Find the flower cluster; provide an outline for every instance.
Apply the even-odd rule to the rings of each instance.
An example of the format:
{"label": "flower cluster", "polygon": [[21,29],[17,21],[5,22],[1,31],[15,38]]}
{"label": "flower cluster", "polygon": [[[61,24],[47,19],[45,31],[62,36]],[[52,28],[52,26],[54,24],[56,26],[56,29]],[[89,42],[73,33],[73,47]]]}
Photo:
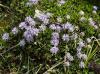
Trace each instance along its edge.
{"label": "flower cluster", "polygon": [[49,23],[49,19],[51,15],[52,14],[47,14],[49,13],[45,14],[44,12],[37,10],[35,10],[35,13],[34,18],[38,18],[39,20],[43,22],[43,24],[47,25]]}
{"label": "flower cluster", "polygon": [[68,67],[70,66],[70,62],[74,60],[73,56],[68,52],[65,54],[65,60],[64,64]]}
{"label": "flower cluster", "polygon": [[67,22],[68,23],[63,24],[63,28],[64,30],[68,29],[69,32],[73,32],[74,31],[74,27],[71,23]]}
{"label": "flower cluster", "polygon": [[[72,49],[77,49],[74,51],[78,52],[76,54],[79,61],[80,62],[79,65],[80,68],[85,68],[85,63],[84,63],[87,59],[88,58],[87,53],[86,55],[84,51],[82,51],[84,47],[90,43],[91,43],[91,37],[81,39],[81,37],[85,36],[85,33],[80,30],[79,26],[76,26],[72,23],[68,21],[64,23],[61,22],[63,21],[61,17],[62,16],[59,16],[55,19],[57,20],[56,24],[55,22],[50,22],[50,18],[51,18],[53,14],[48,12],[47,13],[45,12],[39,11],[41,10],[36,9],[35,12],[34,18],[30,16],[27,16],[24,21],[23,21],[19,23],[18,27],[14,27],[11,31],[11,34],[15,35],[19,35],[18,34],[20,31],[23,32],[22,39],[18,42],[19,46],[24,47],[26,43],[29,43],[34,42],[36,36],[37,38],[39,34],[39,33],[43,32],[47,29],[53,30],[52,31],[50,43],[52,47],[48,50],[53,54],[57,54],[59,50],[60,43],[65,42],[67,46],[68,45],[70,46],[69,44],[73,42],[73,46],[75,43],[75,48]],[[85,15],[84,11],[81,10],[78,14],[79,14],[80,18],[79,19],[80,22],[83,22],[88,21],[89,25],[93,26],[96,29],[98,29],[98,24],[97,26],[93,18],[90,17],[87,21],[86,17],[83,15]],[[70,50],[68,50],[70,51],[65,54],[65,65],[69,67],[71,63],[74,59],[75,58],[71,55]],[[2,36],[2,40],[6,41],[10,40],[10,33],[4,33]],[[26,4],[32,5],[30,4],[37,4],[39,0],[28,0],[30,1]],[[59,5],[63,5],[65,2],[65,0],[59,0],[58,3]],[[96,12],[98,8],[95,5],[93,8],[93,13],[97,13]],[[71,15],[67,15],[66,17],[67,19],[71,19],[70,16]],[[66,49],[65,52],[67,51]],[[36,45],[36,42],[35,43]]]}
{"label": "flower cluster", "polygon": [[50,49],[51,53],[52,53],[56,54],[58,51],[59,50],[57,46],[58,46],[59,42],[59,33],[55,32],[53,32],[52,35],[51,45],[55,46]]}

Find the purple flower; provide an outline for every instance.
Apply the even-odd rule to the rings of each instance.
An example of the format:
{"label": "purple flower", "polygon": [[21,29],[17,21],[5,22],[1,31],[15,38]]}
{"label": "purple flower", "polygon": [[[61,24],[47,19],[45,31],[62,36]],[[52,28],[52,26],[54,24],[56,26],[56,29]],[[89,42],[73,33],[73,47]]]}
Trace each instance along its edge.
{"label": "purple flower", "polygon": [[27,42],[29,42],[29,43],[33,41],[33,36],[31,32],[31,31],[28,30],[24,32],[24,35],[23,35]]}
{"label": "purple flower", "polygon": [[18,34],[18,28],[14,27],[12,30],[13,35],[14,34]]}
{"label": "purple flower", "polygon": [[39,0],[29,0],[29,2],[33,4],[37,4]]}
{"label": "purple flower", "polygon": [[38,36],[39,30],[39,29],[31,27],[30,25],[27,29],[28,32],[29,30],[33,37],[34,36]]}
{"label": "purple flower", "polygon": [[38,10],[35,10],[35,13],[34,18],[37,18],[45,24],[47,25],[49,22],[49,16],[43,12]]}
{"label": "purple flower", "polygon": [[84,68],[85,66],[84,62],[82,60],[79,64],[80,69],[81,68]]}
{"label": "purple flower", "polygon": [[53,30],[56,30],[56,25],[55,24],[51,24],[49,28]]}
{"label": "purple flower", "polygon": [[47,25],[49,23],[49,19],[45,19],[44,18],[43,23]]}
{"label": "purple flower", "polygon": [[40,14],[42,15],[38,18],[43,21],[47,19],[48,17],[48,16],[44,14]]}
{"label": "purple flower", "polygon": [[40,29],[30,27],[28,28],[27,29],[24,33],[24,35],[23,35],[26,40],[26,41],[31,42],[33,41],[33,37],[36,36],[38,36],[39,30]]}
{"label": "purple flower", "polygon": [[52,35],[52,39],[59,39],[59,33],[55,32],[53,32]]}
{"label": "purple flower", "polygon": [[79,47],[84,47],[85,45],[83,41],[81,41],[77,44],[79,44]]}
{"label": "purple flower", "polygon": [[82,54],[82,58],[83,60],[87,60],[87,55],[86,54]]}
{"label": "purple flower", "polygon": [[5,41],[9,40],[9,33],[4,33],[2,37],[3,40]]}
{"label": "purple flower", "polygon": [[77,56],[80,60],[82,58],[82,54],[83,53],[79,52],[78,51]]}
{"label": "purple flower", "polygon": [[60,32],[62,28],[58,25],[56,27],[57,32]]}
{"label": "purple flower", "polygon": [[21,41],[20,39],[19,45],[22,47],[26,46],[24,45],[26,44],[24,39],[22,39]]}
{"label": "purple flower", "polygon": [[66,30],[67,29],[71,32],[75,31],[74,30],[74,26],[68,22],[65,24],[63,24],[63,29]]}
{"label": "purple flower", "polygon": [[74,59],[72,55],[68,52],[66,55],[66,57],[69,61],[73,61]]}
{"label": "purple flower", "polygon": [[59,40],[57,39],[53,39],[52,41],[51,39],[51,44],[55,46],[58,46],[59,42]]}
{"label": "purple flower", "polygon": [[68,43],[69,39],[69,35],[68,34],[64,34],[62,37],[63,41],[67,41]]}
{"label": "purple flower", "polygon": [[77,52],[81,52],[82,48],[83,47],[78,46],[77,48]]}
{"label": "purple flower", "polygon": [[58,47],[52,47],[50,50],[51,53],[53,54],[57,54],[57,53],[59,49]]}
{"label": "purple flower", "polygon": [[19,28],[22,29],[22,30],[27,28],[27,26],[26,22],[22,22],[19,24]]}
{"label": "purple flower", "polygon": [[33,20],[35,19],[33,19],[29,16],[25,18],[25,21],[29,23],[30,26],[35,26],[36,22]]}

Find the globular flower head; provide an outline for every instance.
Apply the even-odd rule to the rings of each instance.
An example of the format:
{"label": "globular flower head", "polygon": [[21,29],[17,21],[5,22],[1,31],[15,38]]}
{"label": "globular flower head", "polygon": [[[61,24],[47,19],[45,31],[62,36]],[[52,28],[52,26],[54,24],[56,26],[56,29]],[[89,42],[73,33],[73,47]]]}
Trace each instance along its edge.
{"label": "globular flower head", "polygon": [[56,27],[56,31],[59,32],[63,29],[58,25]]}
{"label": "globular flower head", "polygon": [[63,29],[66,30],[67,29],[71,32],[75,31],[74,30],[74,26],[70,23],[68,22],[65,24],[63,24]]}
{"label": "globular flower head", "polygon": [[22,29],[22,30],[27,28],[27,26],[26,22],[22,22],[19,24],[19,28]]}
{"label": "globular flower head", "polygon": [[66,53],[66,57],[69,61],[73,61],[74,59],[72,55],[68,52]]}
{"label": "globular flower head", "polygon": [[45,24],[48,24],[49,20],[48,18],[50,17],[46,14],[38,10],[35,10],[35,14],[34,17],[37,18]]}
{"label": "globular flower head", "polygon": [[22,39],[21,41],[20,39],[19,46],[24,47],[25,45],[26,44],[24,39]]}
{"label": "globular flower head", "polygon": [[54,39],[52,40],[51,41],[51,45],[58,46],[59,42],[59,40],[58,39]]}
{"label": "globular flower head", "polygon": [[33,35],[38,36],[39,32],[40,32],[39,29],[35,28],[33,30]]}
{"label": "globular flower head", "polygon": [[16,27],[15,26],[12,30],[13,35],[14,34],[18,34],[18,28]]}
{"label": "globular flower head", "polygon": [[9,33],[4,33],[2,37],[2,40],[7,41],[9,40]]}
{"label": "globular flower head", "polygon": [[79,64],[80,69],[81,68],[84,68],[85,66],[84,62],[82,60]]}
{"label": "globular flower head", "polygon": [[56,25],[55,24],[51,24],[49,28],[53,30],[56,30]]}
{"label": "globular flower head", "polygon": [[67,41],[68,43],[69,39],[69,35],[68,34],[64,34],[62,37],[63,41]]}
{"label": "globular flower head", "polygon": [[29,26],[28,28],[27,26],[27,31],[29,31],[32,36],[38,36],[39,30],[39,29]]}
{"label": "globular flower head", "polygon": [[82,48],[83,47],[78,46],[77,48],[77,52],[81,52]]}
{"label": "globular flower head", "polygon": [[32,36],[31,31],[28,30],[24,32],[24,35],[23,35],[27,42],[29,42],[29,43],[33,41],[33,34]]}
{"label": "globular flower head", "polygon": [[34,20],[31,16],[29,16],[25,18],[25,21],[29,23],[30,26],[35,26],[36,22]]}
{"label": "globular flower head", "polygon": [[77,44],[79,44],[79,47],[84,47],[85,45],[86,44],[82,41],[81,41]]}
{"label": "globular flower head", "polygon": [[55,32],[53,32],[52,35],[52,39],[59,39],[59,33]]}
{"label": "globular flower head", "polygon": [[82,54],[83,53],[79,52],[78,51],[77,56],[80,60],[82,58]]}
{"label": "globular flower head", "polygon": [[87,55],[86,54],[82,54],[82,58],[83,60],[87,60]]}
{"label": "globular flower head", "polygon": [[49,19],[45,19],[44,18],[43,23],[47,25],[49,23]]}
{"label": "globular flower head", "polygon": [[57,53],[59,49],[58,47],[52,47],[50,50],[51,53],[53,54],[57,54]]}

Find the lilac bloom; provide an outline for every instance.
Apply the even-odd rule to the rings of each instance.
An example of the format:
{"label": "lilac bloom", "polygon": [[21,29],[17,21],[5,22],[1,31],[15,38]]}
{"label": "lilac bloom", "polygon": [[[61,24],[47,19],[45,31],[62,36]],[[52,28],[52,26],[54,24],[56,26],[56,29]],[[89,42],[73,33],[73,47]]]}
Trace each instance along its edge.
{"label": "lilac bloom", "polygon": [[57,29],[56,28],[56,25],[55,24],[51,24],[49,28],[53,30]]}
{"label": "lilac bloom", "polygon": [[26,22],[22,22],[19,24],[19,28],[22,29],[22,30],[27,28],[27,26]]}
{"label": "lilac bloom", "polygon": [[52,35],[52,39],[59,39],[59,33],[55,32],[53,32]]}
{"label": "lilac bloom", "polygon": [[21,41],[20,39],[19,46],[24,47],[25,45],[26,44],[24,39],[22,39]]}
{"label": "lilac bloom", "polygon": [[18,34],[18,28],[14,27],[12,30],[13,35],[14,34]]}
{"label": "lilac bloom", "polygon": [[58,46],[59,42],[59,40],[57,39],[53,39],[52,41],[51,39],[51,44],[55,46]]}
{"label": "lilac bloom", "polygon": [[33,36],[31,32],[31,31],[28,30],[24,32],[24,35],[23,35],[27,42],[29,42],[29,43],[33,41]]}
{"label": "lilac bloom", "polygon": [[7,41],[9,40],[9,33],[4,33],[2,37],[2,40]]}
{"label": "lilac bloom", "polygon": [[25,18],[25,21],[29,23],[30,26],[35,26],[36,22],[33,20],[35,19],[33,19],[29,16]]}
{"label": "lilac bloom", "polygon": [[52,47],[50,50],[51,53],[53,54],[57,54],[57,53],[59,49],[58,47]]}
{"label": "lilac bloom", "polygon": [[64,34],[62,37],[63,41],[69,41],[69,35],[68,34]]}

